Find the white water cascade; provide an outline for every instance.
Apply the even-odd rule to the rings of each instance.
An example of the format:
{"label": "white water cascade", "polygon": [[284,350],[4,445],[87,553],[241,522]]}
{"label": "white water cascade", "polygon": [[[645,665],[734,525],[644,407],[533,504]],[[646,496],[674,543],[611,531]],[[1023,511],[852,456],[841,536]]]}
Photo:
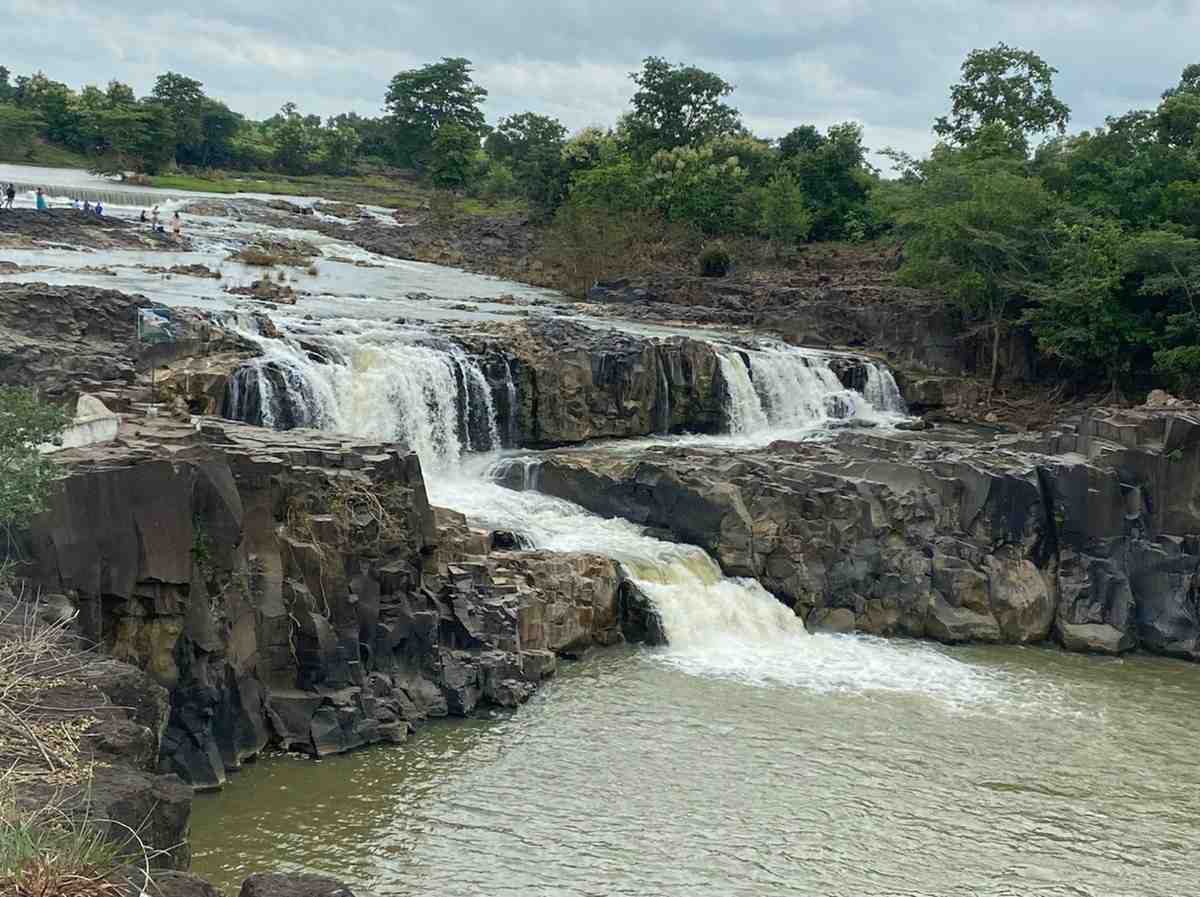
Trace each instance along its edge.
{"label": "white water cascade", "polygon": [[900,415],[907,412],[891,372],[870,362],[863,362],[867,374],[866,387],[862,394],[844,386],[830,366],[830,356],[782,345],[769,345],[745,350],[722,349],[719,354],[719,363],[728,391],[726,409],[730,432],[736,435],[750,435],[771,430],[793,431],[820,427],[833,421],[855,418],[875,420],[881,415]]}
{"label": "white water cascade", "polygon": [[864,397],[873,408],[888,414],[907,415],[908,409],[890,369],[869,362],[866,363],[867,377],[863,392]]}
{"label": "white water cascade", "polygon": [[[754,580],[726,577],[715,562],[701,547],[662,541],[644,534],[640,527],[625,520],[600,518],[569,502],[538,493],[540,462],[533,456],[502,459],[485,472],[486,459],[475,460],[457,476],[439,478],[430,485],[432,502],[464,512],[476,525],[517,532],[540,550],[595,553],[616,559],[634,582],[653,602],[669,639],[669,647],[654,654],[655,660],[688,674],[736,680],[755,685],[795,686],[820,691],[889,691],[933,694],[951,701],[974,701],[992,694],[995,687],[982,673],[924,646],[892,644],[882,640],[809,634],[798,617]],[[492,477],[523,486],[521,490],[502,487]],[[520,476],[506,475],[515,468]]]}
{"label": "white water cascade", "polygon": [[502,443],[491,387],[477,361],[455,345],[431,342],[428,333],[392,328],[365,329],[361,322],[343,322],[337,330],[326,325],[321,333],[309,335],[297,327],[286,339],[263,339],[252,333],[244,333],[261,345],[264,354],[251,362],[233,379],[226,402],[225,416],[279,428],[310,427],[348,433],[372,439],[403,441],[415,450],[427,472],[456,468],[465,452],[498,450]]}

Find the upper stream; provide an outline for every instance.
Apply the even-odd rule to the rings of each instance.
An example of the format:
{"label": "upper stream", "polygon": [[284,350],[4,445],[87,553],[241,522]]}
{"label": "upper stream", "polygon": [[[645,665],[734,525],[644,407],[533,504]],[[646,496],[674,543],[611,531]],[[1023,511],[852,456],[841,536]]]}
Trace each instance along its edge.
{"label": "upper stream", "polygon": [[[315,294],[273,317],[286,339],[261,341],[266,354],[236,377],[226,412],[270,425],[296,424],[408,442],[420,455],[432,502],[459,510],[477,525],[517,531],[539,549],[592,551],[617,559],[656,604],[672,644],[663,648],[612,650],[566,667],[524,707],[508,716],[424,725],[408,743],[315,762],[276,756],[248,766],[220,793],[198,796],[192,821],[193,869],[233,893],[247,872],[271,868],[326,873],[380,897],[505,895],[671,897],[687,895],[1038,895],[1174,897],[1197,890],[1200,791],[1194,721],[1200,710],[1200,667],[1163,660],[1093,658],[1040,649],[957,649],[852,636],[813,635],[754,580],[728,579],[702,549],[656,540],[628,522],[602,519],[537,491],[537,457],[513,451],[514,422],[476,360],[427,326],[439,320],[503,320],[517,314],[550,314],[562,296],[489,278],[376,256],[319,235],[188,215],[189,252],[4,251],[4,259],[52,267],[35,278],[142,292],[162,303],[228,312],[256,339],[245,313],[262,305],[230,297],[216,280],[151,275],[137,266],[202,263],[221,268],[227,283],[256,274],[224,259],[251,230],[310,240],[323,253],[318,276],[296,273],[297,286]],[[784,437],[814,437],[847,420],[886,425],[905,411],[888,370],[866,362],[860,391],[843,386],[825,355],[719,331],[683,333],[713,342],[727,394],[723,435],[652,437],[740,448]],[[671,328],[591,318],[575,309],[558,312],[579,323],[665,337]],[[525,491],[506,490],[491,480],[496,464],[523,466]]]}

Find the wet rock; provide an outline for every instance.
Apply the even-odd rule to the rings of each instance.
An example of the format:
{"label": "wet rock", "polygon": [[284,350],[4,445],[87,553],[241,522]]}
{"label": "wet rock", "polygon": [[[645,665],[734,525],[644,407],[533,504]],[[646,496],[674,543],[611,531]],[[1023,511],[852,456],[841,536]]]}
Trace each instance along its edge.
{"label": "wet rock", "polygon": [[347,886],[335,880],[315,875],[294,874],[260,873],[251,876],[244,881],[238,897],[354,897],[354,892]]}
{"label": "wet rock", "polygon": [[150,897],[219,897],[217,890],[210,884],[197,876],[185,872],[170,871],[156,873],[153,877],[151,884],[143,890]]}
{"label": "wet rock", "polygon": [[621,628],[626,641],[633,643],[641,643],[653,646],[669,644],[661,616],[651,599],[632,582],[627,579],[621,586],[619,595]]}

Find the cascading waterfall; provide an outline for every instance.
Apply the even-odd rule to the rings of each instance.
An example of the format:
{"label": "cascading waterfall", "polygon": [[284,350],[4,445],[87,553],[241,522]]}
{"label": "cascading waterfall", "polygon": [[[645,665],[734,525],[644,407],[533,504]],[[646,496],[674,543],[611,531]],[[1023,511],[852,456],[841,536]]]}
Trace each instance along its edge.
{"label": "cascading waterfall", "polygon": [[600,518],[571,503],[533,491],[539,487],[541,462],[532,456],[503,459],[491,465],[486,476],[441,477],[431,484],[433,501],[464,513],[479,525],[521,534],[538,550],[600,554],[618,561],[634,584],[651,599],[663,622],[670,648],[654,655],[657,661],[691,674],[739,680],[755,684],[797,686],[822,691],[873,689],[954,695],[987,689],[971,668],[926,648],[897,646],[879,641],[810,635],[799,618],[754,580],[728,577],[702,548],[654,539],[628,520]]}
{"label": "cascading waterfall", "polygon": [[[233,377],[225,402],[226,416],[277,428],[304,426],[350,433],[368,438],[401,441],[414,448],[427,471],[444,470],[458,466],[464,452],[500,449],[501,440],[491,388],[478,363],[455,345],[444,347],[416,342],[425,334],[405,334],[406,341],[391,331],[378,340],[370,334],[345,333],[286,339],[262,339],[252,332],[244,334],[258,342],[265,354],[249,363]],[[288,400],[283,402],[278,385],[284,386]],[[305,349],[310,343],[320,354]]]}
{"label": "cascading waterfall", "polygon": [[770,424],[747,367],[740,352],[730,350],[720,352],[718,356],[719,365],[727,388],[726,414],[731,432],[740,435],[766,430]]}
{"label": "cascading waterfall", "polygon": [[864,397],[874,408],[885,413],[903,415],[908,414],[908,409],[894,378],[890,370],[867,361],[866,365],[867,377],[863,392]]}
{"label": "cascading waterfall", "polygon": [[745,350],[721,349],[717,355],[727,388],[726,411],[730,432],[736,435],[749,435],[765,431],[809,429],[832,421],[853,418],[875,419],[879,414],[905,414],[906,409],[890,371],[868,362],[866,386],[863,395],[844,386],[830,365],[829,356],[784,346],[764,346]]}
{"label": "cascading waterfall", "polygon": [[665,361],[660,353],[655,355],[657,368],[657,386],[655,402],[656,427],[655,432],[659,434],[669,434],[671,427],[671,403],[670,382],[667,375]]}
{"label": "cascading waterfall", "polygon": [[517,418],[517,392],[510,359],[504,357],[505,391],[507,402],[506,416],[507,444],[511,447],[516,447],[518,443]]}

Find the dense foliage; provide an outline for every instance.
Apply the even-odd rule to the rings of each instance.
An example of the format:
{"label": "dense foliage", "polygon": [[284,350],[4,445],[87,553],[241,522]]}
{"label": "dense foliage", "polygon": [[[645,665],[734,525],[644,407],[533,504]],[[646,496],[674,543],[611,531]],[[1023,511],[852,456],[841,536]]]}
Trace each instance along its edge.
{"label": "dense foliage", "polygon": [[713,72],[651,56],[631,75],[630,109],[610,127],[590,127],[570,136],[560,121],[532,110],[504,116],[491,128],[482,110],[488,91],[474,82],[471,60],[450,58],[396,74],[387,87],[384,113],[374,118],[348,113],[323,120],[288,104],[266,121],[249,121],[205,94],[199,81],[168,71],[142,99],[121,82],[74,91],[40,73],[14,78],[0,66],[0,142],[17,150],[47,141],[95,157],[99,168],[153,172],[172,165],[337,174],[381,168],[409,168],[440,191],[430,209],[452,211],[451,194],[521,202],[549,227],[547,245],[582,289],[637,259],[660,259],[685,246],[696,263],[703,245],[734,245],[743,239],[767,240],[778,258],[789,258],[803,241],[890,238],[903,242],[901,282],[938,291],[963,314],[965,332],[990,347],[993,380],[1002,375],[1001,341],[1014,329],[1027,328],[1064,378],[1119,390],[1162,384],[1194,392],[1200,384],[1200,64],[1188,66],[1154,108],[1116,114],[1095,130],[1068,134],[1069,108],[1054,92],[1055,69],[1035,53],[1003,44],[970,52],[933,131],[940,141],[926,159],[887,150],[898,176],[884,177],[870,165],[860,125],[799,123],[778,141],[749,133],[729,100],[735,87]]}
{"label": "dense foliage", "polygon": [[[1053,69],[1034,54],[1002,46],[969,54],[963,66],[964,81],[951,88],[952,113],[935,124],[935,131],[947,139],[924,161],[895,154],[902,179],[878,185],[869,202],[905,241],[902,282],[939,289],[961,309],[967,321],[992,336],[993,379],[998,373],[1000,334],[1012,327],[1029,327],[1042,353],[1065,379],[1084,385],[1106,385],[1114,392],[1163,385],[1194,394],[1200,385],[1200,181],[1200,65],[1189,66],[1155,109],[1131,111],[1108,119],[1103,127],[1066,137],[1067,107],[1052,94]],[[1046,131],[1054,134],[1030,153],[1030,137]]]}

